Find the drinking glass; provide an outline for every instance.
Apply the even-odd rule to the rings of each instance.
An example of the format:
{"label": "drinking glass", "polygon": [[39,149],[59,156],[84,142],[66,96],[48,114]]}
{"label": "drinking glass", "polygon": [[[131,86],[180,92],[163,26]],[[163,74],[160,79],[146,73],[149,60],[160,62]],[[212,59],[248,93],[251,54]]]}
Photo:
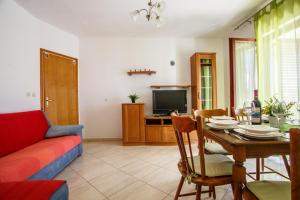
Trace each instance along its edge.
{"label": "drinking glass", "polygon": [[285,117],[286,107],[286,106],[285,102],[281,101],[283,102],[279,102],[273,105],[272,108],[271,112],[273,116],[275,116],[277,119],[278,125],[279,130],[280,128],[280,119],[284,117]]}
{"label": "drinking glass", "polygon": [[255,109],[255,105],[252,101],[248,101],[248,100],[244,102],[243,106],[244,112],[247,116],[249,126],[250,124],[251,126],[251,120],[250,118],[252,113]]}

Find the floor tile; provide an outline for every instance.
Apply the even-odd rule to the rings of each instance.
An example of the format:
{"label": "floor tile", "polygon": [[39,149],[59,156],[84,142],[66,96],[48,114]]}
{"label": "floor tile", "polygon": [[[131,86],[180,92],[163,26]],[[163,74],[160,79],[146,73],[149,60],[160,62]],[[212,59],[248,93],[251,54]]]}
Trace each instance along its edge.
{"label": "floor tile", "polygon": [[114,200],[142,200],[140,199],[147,200],[161,200],[165,198],[167,194],[160,191],[150,186],[149,185],[139,181],[136,182],[128,186],[122,190],[111,196],[109,199]]}
{"label": "floor tile", "polygon": [[[177,164],[180,158],[177,146],[122,146],[119,141],[116,142],[84,142],[84,153],[74,161],[62,172],[54,179],[67,180],[69,188],[71,200],[79,200],[83,199],[92,200],[101,200],[106,199],[115,200],[122,199],[139,200],[158,199],[173,200],[181,176],[177,168]],[[281,157],[275,156],[265,159],[266,165],[286,175],[286,172]],[[233,200],[231,186],[216,186],[217,200]],[[248,171],[255,172],[256,166],[255,159],[247,159],[245,165]],[[276,180],[287,180],[275,174],[261,175],[261,179]],[[182,193],[194,191],[195,185],[190,185],[185,182],[182,191]],[[195,199],[195,195],[178,199],[186,200]],[[202,200],[213,199],[208,197],[208,194],[202,194]],[[193,145],[193,151],[197,152],[197,145]],[[252,181],[248,177],[247,180]]]}
{"label": "floor tile", "polygon": [[120,170],[121,170],[137,178],[137,179],[141,179],[151,173],[152,173],[157,170],[160,169],[159,167],[146,162],[140,160],[136,160],[136,161],[130,163],[120,168]]}
{"label": "floor tile", "polygon": [[117,172],[117,169],[116,169],[110,165],[104,162],[100,163],[94,164],[88,164],[81,167],[81,169],[77,170],[76,170],[78,174],[87,180],[91,180],[97,177],[101,177],[106,175],[108,174],[112,174]]}
{"label": "floor tile", "polygon": [[113,173],[105,175],[106,176],[97,177],[91,180],[90,182],[95,188],[106,196],[108,196],[108,197],[117,192],[118,192],[129,185],[135,182],[136,180],[135,178],[122,172],[118,172],[118,171]]}
{"label": "floor tile", "polygon": [[70,192],[69,199],[72,200],[102,200],[106,199],[106,197],[89,184],[87,183],[86,183],[82,185],[73,189],[71,187]]}
{"label": "floor tile", "polygon": [[158,170],[157,170],[152,173],[151,173],[145,177],[144,176],[144,181],[156,188],[168,194],[176,189],[179,182],[180,178],[180,177],[179,173],[172,172],[168,170],[162,168]]}
{"label": "floor tile", "polygon": [[55,180],[66,180],[69,188],[74,188],[82,185],[88,182],[73,170],[69,167],[65,169],[60,173],[60,174],[55,177]]}

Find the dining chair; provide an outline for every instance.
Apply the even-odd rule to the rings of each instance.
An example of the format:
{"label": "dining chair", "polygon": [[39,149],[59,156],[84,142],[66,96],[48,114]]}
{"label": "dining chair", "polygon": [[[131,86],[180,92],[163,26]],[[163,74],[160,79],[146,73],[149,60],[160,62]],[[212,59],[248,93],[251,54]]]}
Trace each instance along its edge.
{"label": "dining chair", "polygon": [[[202,124],[204,124],[213,116],[224,116],[224,115],[228,116],[228,108],[224,108],[226,109],[220,109],[202,110],[193,110],[193,115],[196,120],[196,116],[200,116],[202,120]],[[210,154],[218,154],[229,155],[229,153],[219,144],[213,141],[205,140],[204,149],[205,147],[205,153]]]}
{"label": "dining chair", "polygon": [[[260,180],[260,174],[264,174],[275,173],[285,178],[290,178],[288,177],[268,166],[265,165],[265,159],[263,158],[256,158],[256,171],[254,172],[248,172],[247,175],[254,180]],[[246,121],[248,121],[248,117],[245,113],[243,108],[236,108],[232,107],[231,110],[231,115],[238,121],[242,123]],[[288,176],[289,176],[290,172],[287,159],[285,155],[283,155],[282,158],[286,168]],[[251,175],[254,174],[257,176],[255,178]],[[265,171],[265,168],[269,170],[270,171]]]}
{"label": "dining chair", "polygon": [[243,196],[245,200],[299,200],[300,198],[300,129],[290,129],[290,163],[291,181],[256,181],[247,183],[243,191]]}
{"label": "dining chair", "polygon": [[248,117],[245,113],[243,108],[236,108],[232,107],[231,110],[231,116],[235,118],[235,120],[239,121],[240,122],[244,122],[248,121]]}
{"label": "dining chair", "polygon": [[[175,132],[181,158],[178,164],[178,168],[181,174],[181,178],[177,189],[176,194],[174,199],[176,200],[180,197],[185,196],[196,195],[196,200],[200,200],[201,196],[201,193],[213,192],[214,196],[214,200],[216,198],[215,191],[215,186],[230,184],[232,184],[232,171],[233,161],[226,156],[218,154],[208,154],[210,155],[204,153],[204,137],[202,127],[202,119],[200,116],[196,116],[196,120],[191,118],[190,116],[179,116],[171,115],[172,122]],[[184,194],[181,194],[181,190],[185,179],[187,179],[189,183],[192,183],[196,185],[196,192]],[[194,153],[192,147],[190,137],[191,132],[196,129],[199,143],[199,154],[197,155],[198,152]],[[202,191],[202,186],[208,186],[210,190],[206,191]],[[184,138],[187,138],[187,146],[184,142]]]}

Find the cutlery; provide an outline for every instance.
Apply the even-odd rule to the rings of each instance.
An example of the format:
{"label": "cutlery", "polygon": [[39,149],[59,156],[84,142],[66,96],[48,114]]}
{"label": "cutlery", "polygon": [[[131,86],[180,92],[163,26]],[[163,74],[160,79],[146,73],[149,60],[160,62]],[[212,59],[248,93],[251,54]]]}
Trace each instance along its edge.
{"label": "cutlery", "polygon": [[241,136],[239,135],[233,134],[228,131],[230,130],[224,129],[224,132],[229,135],[237,138],[238,139],[242,140],[249,141],[249,139]]}

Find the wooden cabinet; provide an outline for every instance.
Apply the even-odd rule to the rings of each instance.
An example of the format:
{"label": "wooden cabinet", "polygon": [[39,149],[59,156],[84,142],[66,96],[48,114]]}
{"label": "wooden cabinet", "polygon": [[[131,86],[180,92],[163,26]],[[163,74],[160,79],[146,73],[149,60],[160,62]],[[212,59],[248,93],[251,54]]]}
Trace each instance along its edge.
{"label": "wooden cabinet", "polygon": [[216,72],[216,53],[195,53],[191,58],[191,79],[192,91],[191,89],[192,97],[192,108],[196,110],[197,109],[203,110],[206,109],[212,109],[217,107],[217,86],[216,79],[217,81]]}
{"label": "wooden cabinet", "polygon": [[123,143],[124,145],[129,144],[144,144],[145,142],[145,136],[144,115],[144,104],[140,103],[135,103],[133,104],[122,104],[122,118],[123,138]]}
{"label": "wooden cabinet", "polygon": [[[146,129],[145,135],[146,141],[145,139],[146,144],[163,145],[176,144],[177,142],[175,132],[172,125],[172,121],[170,116],[160,117],[156,117],[148,116],[150,117],[145,117],[145,131]],[[191,135],[191,141],[196,142],[197,140],[197,135],[195,130]],[[187,139],[185,136],[185,141],[187,141]]]}
{"label": "wooden cabinet", "polygon": [[177,142],[175,132],[172,126],[165,126],[163,127],[162,128],[162,141],[165,142],[171,143],[175,143]]}
{"label": "wooden cabinet", "polygon": [[146,142],[149,143],[160,143],[162,139],[162,135],[161,128],[160,126],[146,126]]}

